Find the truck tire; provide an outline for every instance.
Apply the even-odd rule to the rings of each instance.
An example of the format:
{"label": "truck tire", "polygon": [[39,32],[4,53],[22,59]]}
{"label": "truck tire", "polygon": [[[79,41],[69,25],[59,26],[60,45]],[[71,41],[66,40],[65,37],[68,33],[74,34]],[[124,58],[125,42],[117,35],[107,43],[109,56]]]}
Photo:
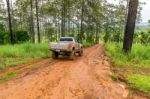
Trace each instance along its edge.
{"label": "truck tire", "polygon": [[53,51],[52,53],[52,57],[53,59],[57,59],[59,54],[58,52]]}
{"label": "truck tire", "polygon": [[79,56],[82,56],[83,54],[83,50],[79,51]]}
{"label": "truck tire", "polygon": [[75,59],[75,51],[73,50],[70,54],[70,59],[73,60]]}

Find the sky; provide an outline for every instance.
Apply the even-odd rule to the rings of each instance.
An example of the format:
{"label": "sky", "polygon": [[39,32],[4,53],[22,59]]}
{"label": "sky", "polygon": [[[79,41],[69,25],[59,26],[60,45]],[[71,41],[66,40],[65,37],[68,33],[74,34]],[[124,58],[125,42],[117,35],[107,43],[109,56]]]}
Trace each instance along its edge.
{"label": "sky", "polygon": [[141,0],[139,1],[146,2],[146,5],[143,5],[142,16],[142,17],[143,22],[148,22],[149,19],[150,21],[150,0]]}
{"label": "sky", "polygon": [[[149,19],[150,21],[150,0],[140,0],[140,2],[145,2],[147,4],[143,5],[142,4],[143,9],[141,13],[142,15],[142,22],[148,22]],[[116,3],[117,5],[118,0],[108,0],[108,2],[112,3]]]}

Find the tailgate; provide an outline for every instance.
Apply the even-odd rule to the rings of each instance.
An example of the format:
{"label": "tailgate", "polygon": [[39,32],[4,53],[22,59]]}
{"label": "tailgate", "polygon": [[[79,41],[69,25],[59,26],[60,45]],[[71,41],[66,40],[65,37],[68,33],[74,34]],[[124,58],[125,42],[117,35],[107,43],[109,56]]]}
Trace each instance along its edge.
{"label": "tailgate", "polygon": [[67,43],[51,43],[50,46],[51,49],[54,50],[68,50],[69,44]]}

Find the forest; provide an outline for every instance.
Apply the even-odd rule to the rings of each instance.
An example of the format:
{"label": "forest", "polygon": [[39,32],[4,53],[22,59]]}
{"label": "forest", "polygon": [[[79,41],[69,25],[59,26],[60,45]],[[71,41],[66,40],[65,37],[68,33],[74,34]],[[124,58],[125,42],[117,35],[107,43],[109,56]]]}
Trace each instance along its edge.
{"label": "forest", "polygon": [[[80,39],[84,43],[92,44],[97,43],[100,39],[106,42],[123,42],[123,36],[128,13],[128,0],[119,0],[117,5],[109,3],[105,0],[95,0],[91,1],[85,0],[80,1],[78,0],[37,0],[39,1],[33,0],[1,0],[1,6],[0,10],[1,14],[1,25],[0,23],[1,37],[0,44],[15,44],[27,42],[34,43],[38,42],[39,43],[43,43],[58,40],[59,37],[64,36],[74,36]],[[145,31],[140,31],[140,33],[135,33],[134,40],[135,43],[141,43],[147,45],[149,41],[149,30]],[[139,5],[137,16],[137,23],[141,21],[141,13],[140,13],[143,8],[139,6],[145,4],[141,3]]]}
{"label": "forest", "polygon": [[[141,12],[146,3],[142,2],[138,0],[119,0],[115,3],[111,3],[107,0],[0,0],[0,72],[13,67],[33,61],[41,59],[46,59],[51,57],[51,52],[49,51],[48,44],[51,42],[57,42],[60,37],[74,37],[78,39],[85,49],[98,44],[103,44],[105,48],[107,56],[110,57],[110,61],[113,65],[112,70],[112,76],[111,78],[115,81],[122,81],[126,83],[129,89],[138,91],[145,95],[146,97],[150,97],[150,19],[147,23],[149,24],[146,28],[141,28],[138,24],[142,23],[142,16]],[[18,73],[13,71],[2,76],[0,75],[0,84],[9,80],[19,75]]]}

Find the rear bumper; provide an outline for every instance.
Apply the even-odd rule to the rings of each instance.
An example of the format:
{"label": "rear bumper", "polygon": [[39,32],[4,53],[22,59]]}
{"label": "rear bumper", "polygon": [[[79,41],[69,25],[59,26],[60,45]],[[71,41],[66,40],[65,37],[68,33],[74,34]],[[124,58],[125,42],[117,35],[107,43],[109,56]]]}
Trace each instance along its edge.
{"label": "rear bumper", "polygon": [[72,51],[68,50],[62,49],[50,49],[51,51],[58,52],[64,52],[68,53]]}
{"label": "rear bumper", "polygon": [[62,50],[61,48],[61,50],[55,49],[51,49],[52,52],[56,52],[60,55],[70,55],[71,51],[66,50]]}

